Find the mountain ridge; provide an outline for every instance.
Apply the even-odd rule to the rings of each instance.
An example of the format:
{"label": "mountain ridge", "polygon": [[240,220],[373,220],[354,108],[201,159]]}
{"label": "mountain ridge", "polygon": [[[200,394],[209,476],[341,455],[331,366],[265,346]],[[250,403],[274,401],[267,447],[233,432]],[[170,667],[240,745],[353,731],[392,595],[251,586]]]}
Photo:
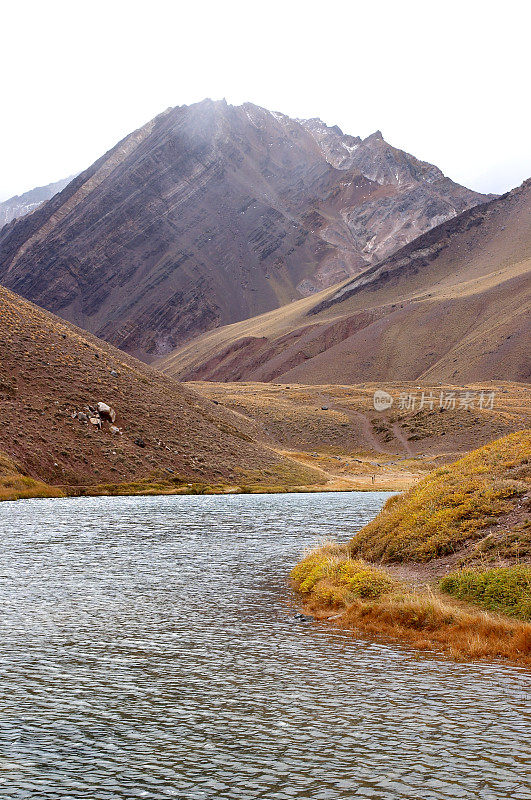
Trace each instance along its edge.
{"label": "mountain ridge", "polygon": [[75,176],[70,176],[66,178],[43,186],[36,187],[21,194],[13,196],[3,201],[0,201],[0,229],[13,220],[32,212],[43,203],[50,199],[72,181]]}
{"label": "mountain ridge", "polygon": [[376,134],[359,141],[315,120],[302,122],[248,103],[238,106],[208,100],[167,110],[126,137],[33,214],[6,226],[0,233],[0,281],[10,289],[148,362],[209,329],[262,313],[340,282],[440,221],[484,200],[484,196],[453,183],[436,168],[392,147]]}
{"label": "mountain ridge", "polygon": [[451,383],[490,379],[529,380],[529,271],[531,267],[531,179],[507,194],[473,208],[427,232],[388,258],[337,286],[273,312],[207,333],[158,362],[158,367],[183,380],[246,381],[273,381],[301,383],[348,384],[371,380],[440,380]]}

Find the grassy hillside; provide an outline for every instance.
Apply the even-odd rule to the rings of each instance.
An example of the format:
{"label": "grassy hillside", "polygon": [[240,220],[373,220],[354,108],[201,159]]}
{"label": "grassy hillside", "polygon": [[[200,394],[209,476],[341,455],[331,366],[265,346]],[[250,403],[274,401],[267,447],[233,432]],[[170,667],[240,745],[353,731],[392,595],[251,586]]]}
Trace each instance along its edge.
{"label": "grassy hillside", "polygon": [[[486,559],[510,558],[516,555],[510,532],[529,511],[531,480],[530,456],[531,450],[531,430],[514,433],[476,450],[454,463],[437,469],[404,495],[391,497],[377,518],[362,529],[353,539],[350,546],[351,554],[373,561],[414,561],[425,562],[435,558],[463,552],[466,547],[468,557],[483,555]],[[529,555],[528,533],[522,532],[522,548],[520,555]]]}
{"label": "grassy hillside", "polygon": [[50,486],[41,481],[36,480],[22,473],[19,468],[11,459],[7,458],[4,454],[0,453],[0,501],[5,500],[15,500],[33,497],[58,497],[63,495],[62,491],[54,487]]}
{"label": "grassy hillside", "polygon": [[472,657],[500,656],[531,664],[531,583],[530,472],[531,430],[524,430],[495,441],[442,468],[435,470],[405,494],[392,496],[378,516],[355,535],[347,545],[325,545],[308,554],[292,571],[293,585],[311,611],[321,618],[332,618],[342,625],[366,632],[404,639],[419,647],[441,649],[455,656]]}
{"label": "grassy hillside", "polygon": [[480,605],[492,611],[498,611],[527,620],[531,620],[531,568],[523,564],[511,567],[504,567],[487,570],[463,570],[446,576],[440,583],[441,590],[454,597]]}

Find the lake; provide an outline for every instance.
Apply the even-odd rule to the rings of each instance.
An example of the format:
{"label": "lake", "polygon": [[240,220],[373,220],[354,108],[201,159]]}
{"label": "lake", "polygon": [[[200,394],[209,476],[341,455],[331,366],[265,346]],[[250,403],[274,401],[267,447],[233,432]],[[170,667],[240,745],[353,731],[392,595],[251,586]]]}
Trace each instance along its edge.
{"label": "lake", "polygon": [[0,582],[0,798],[111,800],[179,798],[183,800],[309,798],[313,800],[362,797],[373,800],[528,799],[531,771],[530,680],[525,670],[500,664],[456,663],[399,646],[362,640],[328,625],[299,620],[286,578],[305,549],[332,535],[343,542],[379,511],[388,494],[361,493],[95,498],[26,501],[0,504],[2,559]]}

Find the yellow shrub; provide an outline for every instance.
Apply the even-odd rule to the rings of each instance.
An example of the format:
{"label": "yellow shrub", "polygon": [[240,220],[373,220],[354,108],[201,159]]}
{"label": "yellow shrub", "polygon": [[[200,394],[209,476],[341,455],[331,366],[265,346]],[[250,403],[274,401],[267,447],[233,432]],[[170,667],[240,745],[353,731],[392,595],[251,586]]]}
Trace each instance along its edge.
{"label": "yellow shrub", "polygon": [[376,598],[396,588],[398,584],[385,573],[360,560],[351,560],[344,546],[327,544],[311,552],[292,569],[291,576],[295,589],[302,594],[312,593],[314,597],[333,605],[345,604],[354,598]]}

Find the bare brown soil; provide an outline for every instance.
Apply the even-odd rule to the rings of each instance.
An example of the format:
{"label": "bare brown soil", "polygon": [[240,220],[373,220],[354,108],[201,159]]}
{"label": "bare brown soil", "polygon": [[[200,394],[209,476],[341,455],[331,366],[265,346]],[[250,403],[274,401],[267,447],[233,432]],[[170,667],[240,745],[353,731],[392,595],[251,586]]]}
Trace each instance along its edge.
{"label": "bare brown soil", "polygon": [[361,382],[397,380],[460,385],[486,380],[528,381],[531,376],[529,359],[531,239],[531,179],[509,194],[468,211],[426,233],[390,257],[341,285],[276,310],[205,334],[157,363],[163,371],[184,380],[249,381],[307,384],[357,384]]}

